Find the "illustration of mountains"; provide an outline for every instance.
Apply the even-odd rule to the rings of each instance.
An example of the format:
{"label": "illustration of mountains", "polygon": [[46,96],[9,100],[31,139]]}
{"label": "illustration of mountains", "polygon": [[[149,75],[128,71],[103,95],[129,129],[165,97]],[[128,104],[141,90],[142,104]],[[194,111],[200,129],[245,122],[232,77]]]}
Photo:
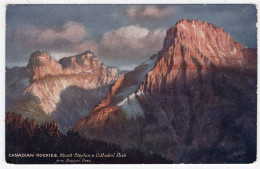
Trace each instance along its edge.
{"label": "illustration of mountains", "polygon": [[257,54],[256,49],[247,48],[234,40],[225,30],[210,23],[184,19],[178,22],[171,28],[167,32],[162,49],[148,60],[142,63],[132,71],[121,74],[117,68],[104,66],[92,52],[88,51],[79,55],[62,59],[57,62],[46,53],[37,52],[33,53],[26,68],[14,68],[6,70],[6,107],[8,111],[15,112],[34,119],[39,123],[55,119],[64,133],[71,127],[75,127],[81,136],[91,139],[96,139],[119,145],[124,148],[134,148],[148,154],[156,153],[175,163],[248,163],[256,160],[256,109],[257,96],[256,92],[257,76]]}
{"label": "illustration of mountains", "polygon": [[87,51],[79,55],[60,59],[58,62],[47,53],[38,51],[33,53],[32,53],[27,67],[7,69],[6,74],[6,107],[7,111],[15,112],[21,114],[25,117],[35,119],[37,123],[47,122],[55,119],[59,125],[62,132],[66,132],[69,128],[74,126],[79,119],[87,115],[91,112],[92,108],[104,97],[110,84],[114,82],[119,77],[119,72],[117,68],[113,67],[106,67],[92,52]]}

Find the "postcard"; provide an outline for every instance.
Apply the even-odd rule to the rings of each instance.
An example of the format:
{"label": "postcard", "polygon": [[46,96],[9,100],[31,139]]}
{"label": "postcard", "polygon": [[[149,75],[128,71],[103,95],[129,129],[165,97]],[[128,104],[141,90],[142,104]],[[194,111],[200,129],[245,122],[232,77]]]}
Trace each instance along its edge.
{"label": "postcard", "polygon": [[8,4],[6,8],[5,103],[5,156],[7,164],[208,164],[253,164],[256,160],[257,124],[257,9],[255,4],[111,4]]}

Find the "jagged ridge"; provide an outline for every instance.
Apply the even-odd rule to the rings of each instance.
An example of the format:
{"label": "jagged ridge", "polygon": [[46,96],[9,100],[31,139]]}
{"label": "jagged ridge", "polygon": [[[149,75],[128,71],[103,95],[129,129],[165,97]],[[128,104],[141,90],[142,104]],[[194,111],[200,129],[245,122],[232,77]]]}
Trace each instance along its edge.
{"label": "jagged ridge", "polygon": [[[129,88],[124,82],[124,77],[119,78],[111,87],[106,97],[95,107],[90,115],[80,120],[76,127],[82,134],[88,137],[101,139],[126,146],[134,146],[148,152],[155,151],[178,163],[203,162],[211,162],[216,163],[218,159],[222,162],[241,162],[255,159],[255,144],[256,90],[256,50],[247,48],[232,39],[229,34],[221,28],[205,22],[184,19],[168,30],[164,43],[163,49],[156,55],[156,62],[152,69],[146,71],[146,75],[141,82],[137,90],[129,92]],[[205,154],[220,151],[224,153],[218,158],[210,158],[218,155],[214,154],[198,157],[202,148]],[[134,70],[125,75],[131,75],[133,82],[139,77]],[[129,93],[125,98],[119,99],[118,93]],[[135,115],[129,118],[129,114]],[[196,157],[191,155],[197,153]]]}
{"label": "jagged ridge", "polygon": [[[215,67],[241,69],[256,69],[256,64],[251,61],[256,59],[256,50],[246,48],[239,43],[233,40],[231,37],[223,28],[217,27],[210,23],[184,19],[176,23],[176,25],[168,30],[164,43],[163,49],[159,53],[159,59],[153,71],[149,72],[140,89],[141,90],[160,93],[161,92],[172,92],[175,90],[173,85],[178,85],[183,86],[184,84],[175,84],[176,79],[186,79],[187,83],[192,83],[192,81],[197,80],[200,74],[205,75],[210,68]],[[185,80],[179,80],[183,82]]]}
{"label": "jagged ridge", "polygon": [[[61,126],[61,131],[67,130],[69,127],[73,127],[78,119],[88,114],[94,106],[96,104],[104,97],[109,85],[117,79],[119,75],[118,69],[114,67],[107,67],[102,63],[99,60],[92,52],[88,51],[78,55],[65,58],[62,59],[58,62],[47,53],[38,51],[33,53],[25,70],[28,77],[16,77],[18,78],[15,83],[22,83],[19,81],[24,81],[28,79],[28,83],[20,89],[18,95],[22,95],[25,97],[31,95],[36,97],[39,105],[43,112],[56,120]],[[72,98],[77,104],[81,104],[71,112],[72,111],[67,109],[73,105],[68,106],[69,102],[67,101]],[[20,100],[12,101],[14,106],[25,99]],[[71,94],[68,98],[60,96]],[[10,93],[7,97],[11,97],[14,93]],[[9,86],[14,86],[12,81]],[[33,111],[33,109],[27,108],[27,110]],[[82,106],[83,103],[89,106]],[[16,85],[15,89],[20,87]],[[30,113],[36,113],[35,111]]]}

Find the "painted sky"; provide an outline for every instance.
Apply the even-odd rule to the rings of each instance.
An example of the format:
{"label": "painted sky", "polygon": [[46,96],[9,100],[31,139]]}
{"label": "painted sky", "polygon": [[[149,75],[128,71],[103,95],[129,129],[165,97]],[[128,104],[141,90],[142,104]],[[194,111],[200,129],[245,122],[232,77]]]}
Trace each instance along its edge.
{"label": "painted sky", "polygon": [[235,40],[247,47],[253,48],[257,47],[256,25],[257,19],[255,5],[8,5],[6,16],[6,67],[23,66],[27,64],[31,53],[37,50],[41,51],[45,51],[58,60],[63,57],[69,56],[81,53],[89,49],[94,52],[105,64],[118,67],[122,70],[128,70],[132,69],[143,61],[147,60],[151,55],[157,53],[161,48],[166,31],[179,20],[184,18],[193,19],[210,22],[217,26],[223,27]]}

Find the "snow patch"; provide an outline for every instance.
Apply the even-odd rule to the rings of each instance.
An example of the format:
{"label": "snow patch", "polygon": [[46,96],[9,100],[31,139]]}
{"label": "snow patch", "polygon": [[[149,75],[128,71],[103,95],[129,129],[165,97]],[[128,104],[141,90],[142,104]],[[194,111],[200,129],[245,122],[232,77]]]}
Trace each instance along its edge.
{"label": "snow patch", "polygon": [[219,62],[219,58],[215,57],[214,56],[215,61]]}
{"label": "snow patch", "polygon": [[231,53],[231,55],[235,55],[237,52],[236,48],[235,47]]}
{"label": "snow patch", "polygon": [[218,51],[219,57],[225,57],[226,56],[225,53],[224,53],[220,51]]}
{"label": "snow patch", "polygon": [[142,63],[140,66],[146,66],[146,69],[141,72],[140,73],[135,75],[136,77],[134,78],[138,79],[138,82],[134,85],[129,86],[115,96],[118,98],[124,98],[124,99],[117,102],[117,106],[118,106],[125,112],[128,119],[135,118],[138,116],[144,116],[144,113],[142,109],[136,96],[139,96],[143,94],[145,92],[141,91],[137,91],[138,88],[143,81],[143,78],[144,80],[146,74],[153,68],[156,62],[157,58],[158,57],[153,57],[153,58],[147,61]]}
{"label": "snow patch", "polygon": [[195,31],[196,29],[196,27],[193,22],[192,26]]}
{"label": "snow patch", "polygon": [[243,61],[241,60],[236,61],[242,66],[243,66]]}
{"label": "snow patch", "polygon": [[82,72],[83,71],[79,71],[74,74],[78,74]]}
{"label": "snow patch", "polygon": [[91,70],[88,70],[84,71],[79,71],[74,74],[85,73],[91,73],[93,71]]}
{"label": "snow patch", "polygon": [[67,82],[65,85],[64,82],[62,79],[60,79],[63,87],[63,89],[65,89],[67,85]]}
{"label": "snow patch", "polygon": [[91,89],[92,88],[95,88],[96,86],[96,84],[92,81],[90,84]]}
{"label": "snow patch", "polygon": [[126,98],[121,102],[116,105],[119,106],[125,113],[126,111],[127,118],[129,119],[134,118],[135,120],[138,115],[140,116],[144,116],[144,113],[140,105],[135,93],[134,93],[129,96],[129,97]]}
{"label": "snow patch", "polygon": [[207,46],[209,49],[212,55],[216,56],[215,52],[213,50],[209,44]]}
{"label": "snow patch", "polygon": [[117,104],[117,106],[121,106],[120,107],[126,104],[128,100],[128,98],[125,98],[124,100]]}
{"label": "snow patch", "polygon": [[56,87],[59,88],[59,86],[58,86],[56,81],[54,77],[53,79]]}
{"label": "snow patch", "polygon": [[46,89],[47,89],[48,94],[51,96],[52,100],[50,102],[54,109],[56,109],[56,100],[57,98],[57,102],[59,102],[60,99],[58,95],[57,97],[55,100],[55,98],[49,89],[47,84],[45,80],[45,78],[43,81]]}
{"label": "snow patch", "polygon": [[140,90],[135,94],[138,96],[145,94],[144,93],[142,89],[140,92]]}
{"label": "snow patch", "polygon": [[122,91],[123,92],[118,93],[116,97],[118,98],[119,97],[125,98],[129,96],[131,94],[135,92],[136,92],[136,91],[141,83],[142,83],[144,79],[146,74],[153,68],[156,62],[157,58],[158,57],[153,57],[153,58],[147,61],[142,63],[141,66],[147,66],[147,68],[137,75],[136,76],[135,78],[138,79],[138,83],[137,83],[134,85],[129,86]]}
{"label": "snow patch", "polygon": [[183,24],[180,24],[181,27],[186,30],[190,30]]}
{"label": "snow patch", "polygon": [[204,42],[205,39],[205,34],[201,29],[199,32],[201,37],[202,37]]}

